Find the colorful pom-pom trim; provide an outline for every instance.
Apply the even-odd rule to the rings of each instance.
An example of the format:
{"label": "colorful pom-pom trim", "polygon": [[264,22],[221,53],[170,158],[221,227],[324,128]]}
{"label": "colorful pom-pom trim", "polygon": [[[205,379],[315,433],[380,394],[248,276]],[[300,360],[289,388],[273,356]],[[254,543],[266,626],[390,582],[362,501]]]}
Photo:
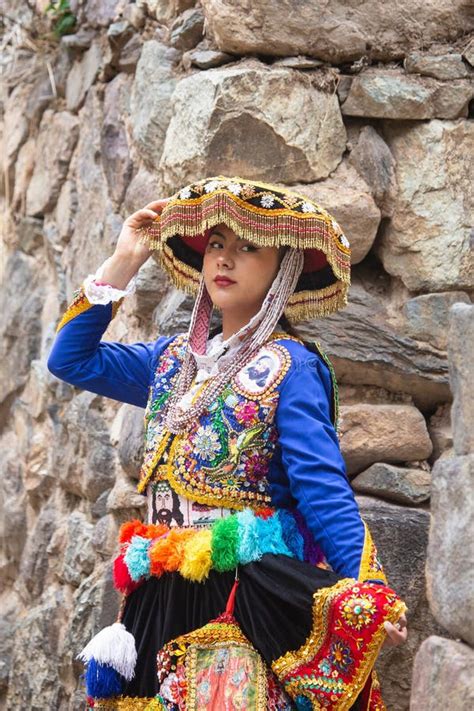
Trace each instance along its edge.
{"label": "colorful pom-pom trim", "polygon": [[217,521],[209,528],[200,529],[188,528],[169,528],[163,525],[145,524],[137,520],[124,523],[120,530],[119,538],[121,550],[114,563],[114,587],[127,595],[139,584],[151,576],[160,577],[163,573],[177,571],[185,578],[192,581],[201,582],[206,579],[212,569],[221,572],[230,571],[238,565],[256,561],[268,553],[284,555],[304,560],[304,540],[292,514],[288,511],[268,509],[256,513],[249,508]]}

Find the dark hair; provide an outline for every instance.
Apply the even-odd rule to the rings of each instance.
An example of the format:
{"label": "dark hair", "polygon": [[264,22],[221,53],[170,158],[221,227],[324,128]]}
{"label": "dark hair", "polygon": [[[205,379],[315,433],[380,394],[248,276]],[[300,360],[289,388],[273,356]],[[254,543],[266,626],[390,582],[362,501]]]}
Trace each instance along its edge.
{"label": "dark hair", "polygon": [[294,328],[284,313],[279,320],[279,324],[286,333],[299,339],[303,341],[305,340],[295,327]]}

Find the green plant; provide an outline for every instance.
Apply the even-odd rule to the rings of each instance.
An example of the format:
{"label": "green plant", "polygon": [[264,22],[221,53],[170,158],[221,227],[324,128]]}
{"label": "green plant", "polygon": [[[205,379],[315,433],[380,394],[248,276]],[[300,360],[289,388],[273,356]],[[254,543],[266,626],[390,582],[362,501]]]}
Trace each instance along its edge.
{"label": "green plant", "polygon": [[77,20],[76,16],[72,13],[69,0],[51,0],[51,1],[44,11],[51,14],[54,22],[53,31],[56,37],[60,38],[62,36],[71,32],[75,26]]}

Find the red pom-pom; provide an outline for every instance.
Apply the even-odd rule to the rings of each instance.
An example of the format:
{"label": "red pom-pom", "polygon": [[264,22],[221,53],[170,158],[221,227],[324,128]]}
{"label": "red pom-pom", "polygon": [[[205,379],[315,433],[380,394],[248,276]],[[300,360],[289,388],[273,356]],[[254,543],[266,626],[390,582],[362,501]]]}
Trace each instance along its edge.
{"label": "red pom-pom", "polygon": [[116,589],[125,594],[129,594],[139,587],[140,583],[132,580],[129,573],[128,568],[124,560],[124,555],[120,554],[114,561],[113,566],[113,575],[114,585]]}

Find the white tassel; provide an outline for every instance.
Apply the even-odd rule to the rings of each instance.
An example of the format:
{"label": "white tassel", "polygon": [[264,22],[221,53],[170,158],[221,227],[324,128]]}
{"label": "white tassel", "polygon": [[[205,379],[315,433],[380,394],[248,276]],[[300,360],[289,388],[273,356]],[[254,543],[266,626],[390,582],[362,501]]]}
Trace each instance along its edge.
{"label": "white tassel", "polygon": [[96,662],[109,665],[129,681],[133,678],[135,672],[135,668],[137,657],[137,653],[135,645],[135,640],[132,634],[128,632],[122,623],[117,622],[99,631],[84,648],[77,658],[86,663],[93,658]]}

